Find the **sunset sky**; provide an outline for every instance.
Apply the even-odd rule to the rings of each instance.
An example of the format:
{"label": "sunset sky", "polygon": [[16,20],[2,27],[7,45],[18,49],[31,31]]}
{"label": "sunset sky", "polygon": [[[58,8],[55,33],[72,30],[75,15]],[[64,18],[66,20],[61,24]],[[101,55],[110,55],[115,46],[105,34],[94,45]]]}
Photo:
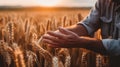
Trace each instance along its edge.
{"label": "sunset sky", "polygon": [[97,0],[0,0],[0,6],[62,6],[75,7],[89,7],[93,6],[96,1]]}

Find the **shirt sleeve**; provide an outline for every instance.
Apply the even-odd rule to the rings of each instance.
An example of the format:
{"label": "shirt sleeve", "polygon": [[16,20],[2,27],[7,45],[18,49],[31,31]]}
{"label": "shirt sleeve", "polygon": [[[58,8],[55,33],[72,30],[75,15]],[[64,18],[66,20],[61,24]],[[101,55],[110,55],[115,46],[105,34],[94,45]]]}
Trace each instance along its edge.
{"label": "shirt sleeve", "polygon": [[98,0],[95,5],[91,10],[87,17],[82,20],[82,21],[78,23],[78,25],[81,24],[87,29],[89,35],[93,35],[96,30],[98,30],[98,29],[100,26],[99,20],[100,14],[100,4],[99,0]]}
{"label": "shirt sleeve", "polygon": [[120,55],[120,40],[110,39],[103,39],[102,41],[104,46],[106,49],[108,53],[108,54],[117,56]]}

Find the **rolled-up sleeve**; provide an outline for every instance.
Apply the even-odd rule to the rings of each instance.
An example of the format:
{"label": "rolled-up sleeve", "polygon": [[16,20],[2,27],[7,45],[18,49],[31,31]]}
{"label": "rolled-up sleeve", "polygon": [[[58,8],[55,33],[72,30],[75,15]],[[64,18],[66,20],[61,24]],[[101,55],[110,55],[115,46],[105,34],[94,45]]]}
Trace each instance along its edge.
{"label": "rolled-up sleeve", "polygon": [[112,55],[117,55],[115,56],[120,55],[120,40],[110,39],[103,39],[102,41],[104,46],[109,54]]}
{"label": "rolled-up sleeve", "polygon": [[100,4],[99,0],[98,0],[95,5],[91,10],[87,17],[82,20],[82,21],[78,23],[78,25],[81,24],[87,29],[89,35],[93,35],[96,30],[98,30],[98,29],[100,26],[99,20],[100,14]]}

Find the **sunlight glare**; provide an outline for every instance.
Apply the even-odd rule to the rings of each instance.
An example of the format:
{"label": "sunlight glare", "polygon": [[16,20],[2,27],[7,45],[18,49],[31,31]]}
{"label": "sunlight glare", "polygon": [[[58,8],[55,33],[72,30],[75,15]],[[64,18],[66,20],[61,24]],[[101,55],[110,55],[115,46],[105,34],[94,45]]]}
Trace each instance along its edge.
{"label": "sunlight glare", "polygon": [[41,7],[42,6],[53,6],[57,5],[60,1],[61,0],[38,0]]}

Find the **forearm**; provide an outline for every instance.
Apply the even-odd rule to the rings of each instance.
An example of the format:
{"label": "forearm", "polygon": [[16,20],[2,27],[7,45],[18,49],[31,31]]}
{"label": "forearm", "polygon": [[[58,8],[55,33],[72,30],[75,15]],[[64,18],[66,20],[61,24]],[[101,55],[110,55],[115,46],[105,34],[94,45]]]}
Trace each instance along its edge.
{"label": "forearm", "polygon": [[[94,51],[94,52],[101,53],[101,54],[107,54],[107,52],[104,46],[103,45],[102,41],[94,38],[82,37],[82,39],[80,38],[80,41],[79,41],[80,43],[79,43],[79,47],[81,47],[90,50]],[[82,41],[81,41],[82,40]]]}

